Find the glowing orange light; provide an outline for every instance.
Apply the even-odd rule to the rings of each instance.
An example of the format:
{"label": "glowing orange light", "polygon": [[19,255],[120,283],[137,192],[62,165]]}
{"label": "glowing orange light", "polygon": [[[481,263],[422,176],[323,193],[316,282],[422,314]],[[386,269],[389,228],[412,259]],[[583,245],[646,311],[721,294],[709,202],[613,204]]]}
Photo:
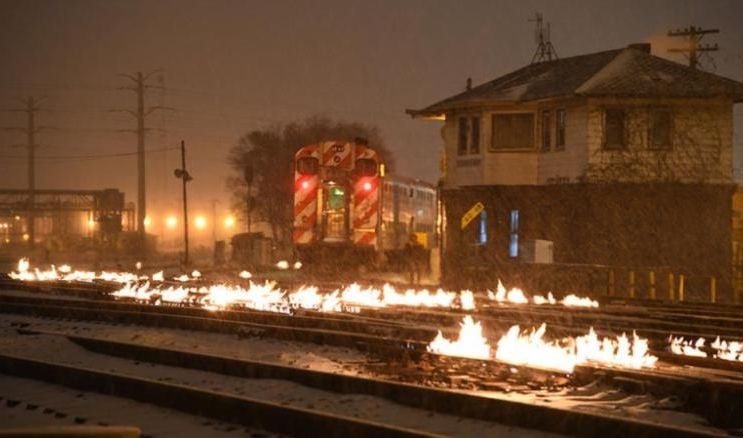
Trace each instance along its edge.
{"label": "glowing orange light", "polygon": [[176,217],[174,216],[168,216],[166,220],[166,226],[171,229],[176,227],[177,223],[178,222]]}
{"label": "glowing orange light", "polygon": [[28,241],[30,238],[29,234],[26,233],[25,235],[24,233],[22,237],[24,241]]}
{"label": "glowing orange light", "polygon": [[309,182],[305,180],[306,181],[302,181],[301,185],[302,189],[306,189],[305,190],[309,188]]}
{"label": "glowing orange light", "polygon": [[366,182],[364,182],[362,188],[366,191],[371,191],[372,189],[372,183],[368,181]]}
{"label": "glowing orange light", "polygon": [[91,229],[95,227],[95,220],[91,219],[89,219],[87,223],[88,227],[91,228]]}
{"label": "glowing orange light", "polygon": [[151,224],[151,220],[149,216],[146,216],[144,219],[144,225],[145,227],[149,227]]}
{"label": "glowing orange light", "polygon": [[224,219],[224,226],[227,228],[232,228],[235,224],[235,219],[233,216],[229,216]]}
{"label": "glowing orange light", "polygon": [[207,222],[205,217],[201,216],[197,216],[194,223],[197,229],[204,229],[206,226]]}

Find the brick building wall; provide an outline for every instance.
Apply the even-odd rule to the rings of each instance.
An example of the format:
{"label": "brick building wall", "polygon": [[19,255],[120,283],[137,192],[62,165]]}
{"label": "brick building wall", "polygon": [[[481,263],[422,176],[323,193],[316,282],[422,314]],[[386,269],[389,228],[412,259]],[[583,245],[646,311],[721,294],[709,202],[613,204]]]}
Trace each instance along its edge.
{"label": "brick building wall", "polygon": [[[647,184],[617,183],[613,184],[571,184],[540,186],[503,186],[471,187],[442,190],[442,199],[446,207],[447,224],[443,271],[445,283],[453,285],[469,284],[478,287],[493,287],[497,278],[528,280],[525,276],[535,266],[509,256],[510,216],[512,210],[519,210],[519,243],[537,239],[554,242],[554,264],[597,265],[631,269],[655,269],[684,274],[697,283],[688,287],[702,293],[710,276],[717,277],[720,300],[730,298],[732,197],[735,187],[727,184],[697,184],[659,183]],[[487,244],[477,245],[480,238],[477,224],[471,224],[463,231],[459,226],[461,216],[477,201],[486,205],[487,221]],[[583,292],[602,292],[595,290],[579,290]],[[542,265],[539,269],[550,269]]]}

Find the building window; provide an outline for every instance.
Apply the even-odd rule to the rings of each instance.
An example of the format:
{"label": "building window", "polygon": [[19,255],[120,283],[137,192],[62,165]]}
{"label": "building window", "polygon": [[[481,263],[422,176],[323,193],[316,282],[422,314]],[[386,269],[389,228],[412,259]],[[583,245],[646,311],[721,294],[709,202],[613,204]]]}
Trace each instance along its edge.
{"label": "building window", "polygon": [[468,147],[468,125],[466,117],[460,117],[458,120],[458,155],[466,155]]}
{"label": "building window", "polygon": [[649,123],[648,144],[650,149],[670,149],[672,146],[672,113],[668,110],[655,110],[650,112],[649,119]]}
{"label": "building window", "polygon": [[510,214],[509,243],[509,257],[514,258],[518,257],[519,251],[519,210],[511,210]]}
{"label": "building window", "polygon": [[471,122],[471,135],[470,142],[471,140],[470,149],[470,154],[480,154],[480,117],[472,117]]}
{"label": "building window", "polygon": [[562,150],[565,148],[566,136],[565,138],[566,122],[566,109],[557,109],[556,112],[556,150]]}
{"label": "building window", "polygon": [[480,214],[478,238],[477,243],[480,245],[484,245],[488,242],[487,221],[487,213],[484,209]]}
{"label": "building window", "polygon": [[544,151],[549,151],[551,147],[551,141],[550,118],[551,118],[549,110],[545,110],[540,114],[542,114],[541,123],[541,149]]}
{"label": "building window", "polygon": [[516,149],[534,149],[534,114],[530,113],[506,113],[504,114],[494,114],[492,117],[492,133],[491,150]]}
{"label": "building window", "polygon": [[604,115],[604,149],[621,149],[625,148],[625,111],[620,109],[606,109]]}

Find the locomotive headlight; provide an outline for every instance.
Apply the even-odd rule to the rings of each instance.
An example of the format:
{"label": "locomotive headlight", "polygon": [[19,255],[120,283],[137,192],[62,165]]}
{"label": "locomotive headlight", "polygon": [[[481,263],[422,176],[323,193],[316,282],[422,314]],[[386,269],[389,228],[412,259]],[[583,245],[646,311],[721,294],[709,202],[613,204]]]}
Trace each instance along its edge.
{"label": "locomotive headlight", "polygon": [[301,188],[306,190],[307,189],[308,189],[310,184],[309,183],[307,180],[305,180],[301,182]]}
{"label": "locomotive headlight", "polygon": [[373,187],[371,182],[367,181],[363,183],[362,187],[364,191],[371,191]]}

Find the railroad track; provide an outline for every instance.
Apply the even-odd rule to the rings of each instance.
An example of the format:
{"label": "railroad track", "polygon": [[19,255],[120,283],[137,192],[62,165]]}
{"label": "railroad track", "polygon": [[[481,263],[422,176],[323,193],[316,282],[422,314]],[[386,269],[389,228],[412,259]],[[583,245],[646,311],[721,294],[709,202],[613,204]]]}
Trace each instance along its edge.
{"label": "railroad track", "polygon": [[[493,333],[502,333],[512,325],[518,324],[526,328],[547,322],[551,333],[559,337],[584,335],[588,327],[592,327],[608,337],[639,330],[649,341],[653,354],[673,363],[697,366],[701,364],[700,359],[672,355],[667,352],[669,336],[702,337],[712,340],[717,336],[739,339],[743,338],[743,318],[734,313],[735,309],[725,312],[716,307],[692,304],[693,317],[688,315],[689,310],[679,304],[663,305],[655,303],[657,307],[679,313],[649,311],[643,308],[611,305],[596,309],[500,304],[479,300],[477,312],[472,312]],[[408,346],[417,351],[423,349],[421,343],[430,341],[438,328],[448,335],[454,335],[465,312],[454,309],[420,309],[405,307],[383,308],[362,308],[360,313],[324,313],[299,309],[294,316],[244,309],[239,312],[220,311],[220,318],[238,321],[247,321],[275,327],[288,324],[294,327],[324,329],[361,333],[379,337],[395,337],[411,341]],[[64,295],[70,294],[98,300],[112,301],[106,289],[112,286],[107,284],[45,284],[0,281],[0,288],[25,288],[32,291]],[[733,370],[743,370],[743,363],[711,359],[701,359],[706,367]],[[211,316],[215,314],[193,307],[190,314],[197,316]],[[713,315],[701,314],[697,307],[704,309],[711,308]],[[298,340],[314,342],[305,332]],[[314,339],[320,339],[319,334],[313,333]],[[177,307],[184,309],[189,305],[185,304]],[[679,319],[691,321],[678,323]],[[266,327],[255,327],[265,331]]]}
{"label": "railroad track", "polygon": [[435,435],[385,424],[308,409],[286,406],[248,397],[217,392],[117,373],[38,360],[0,353],[0,373],[66,386],[139,401],[173,409],[190,414],[203,416],[292,436],[305,437],[325,436],[332,437],[365,436],[398,437],[423,437]]}
{"label": "railroad track", "polygon": [[[425,387],[393,381],[330,373],[255,361],[240,360],[213,355],[161,348],[126,342],[117,342],[56,332],[31,331],[23,333],[29,335],[63,336],[93,352],[142,362],[183,367],[249,379],[262,378],[287,380],[323,390],[349,394],[365,394],[383,398],[411,407],[515,426],[575,436],[595,436],[599,434],[609,437],[703,436],[704,431],[668,426],[623,418],[491,397],[481,397],[470,393]],[[252,409],[252,415],[240,417],[238,423],[294,436],[421,436],[427,435],[419,432],[356,419],[287,407],[244,398],[112,373],[48,363],[0,354],[0,372],[136,399],[235,423],[242,409]],[[291,428],[286,423],[308,425]]]}
{"label": "railroad track", "polygon": [[[359,313],[325,313],[301,310],[294,315],[246,309],[212,312],[199,307],[169,305],[159,306],[110,299],[108,295],[96,295],[94,301],[33,297],[0,296],[0,301],[7,310],[13,309],[17,312],[54,317],[88,318],[114,322],[164,326],[192,330],[218,331],[274,337],[280,339],[350,347],[388,357],[399,356],[401,351],[415,358],[426,350],[426,346],[436,334],[438,328],[442,327],[445,334],[451,336],[455,334],[464,312],[455,310],[412,309],[402,307],[377,309],[365,308]],[[633,330],[631,323],[622,326],[603,324],[594,309],[558,309],[533,306],[504,305],[494,306],[477,315],[489,331],[502,333],[515,323],[525,327],[534,326],[547,321],[553,334],[560,336],[585,334],[587,326],[592,326],[604,335],[616,335]],[[668,331],[639,326],[633,326],[649,339],[652,353],[670,363],[743,372],[743,363],[715,359],[674,355],[667,351],[667,340],[670,333],[691,337],[700,336],[711,338],[717,334],[717,327],[691,327],[694,331]],[[487,314],[492,308],[504,314]],[[583,314],[591,315],[589,322],[582,319]],[[731,336],[743,338],[741,331]]]}
{"label": "railroad track", "polygon": [[[369,326],[355,322],[349,318],[334,319],[334,315],[318,316],[304,320],[301,327],[294,326],[297,316],[251,311],[210,312],[203,309],[184,307],[154,306],[112,301],[89,301],[7,296],[0,296],[0,312],[59,318],[66,318],[173,328],[188,330],[212,331],[252,336],[267,336],[281,339],[350,347],[365,351],[387,362],[405,360],[454,363],[456,373],[467,373],[470,369],[477,378],[484,368],[489,370],[482,380],[496,380],[493,376],[509,374],[510,365],[489,361],[482,362],[463,359],[443,358],[425,352],[427,341],[434,337],[432,333],[424,340],[394,338],[393,332],[384,337],[351,331],[364,330]],[[573,378],[575,383],[584,383],[599,379],[624,387],[630,386],[658,396],[674,395],[684,400],[687,407],[709,419],[713,424],[725,426],[738,426],[737,410],[743,397],[743,382],[708,371],[704,376],[693,374],[700,373],[700,368],[689,372],[679,368],[664,366],[656,371],[620,370],[595,366],[577,367]],[[696,367],[710,368],[711,359],[705,360],[675,356],[676,361],[688,366],[693,361]],[[310,322],[329,325],[321,328],[312,328]],[[259,317],[263,323],[247,322]],[[397,325],[390,326],[397,330]]]}

